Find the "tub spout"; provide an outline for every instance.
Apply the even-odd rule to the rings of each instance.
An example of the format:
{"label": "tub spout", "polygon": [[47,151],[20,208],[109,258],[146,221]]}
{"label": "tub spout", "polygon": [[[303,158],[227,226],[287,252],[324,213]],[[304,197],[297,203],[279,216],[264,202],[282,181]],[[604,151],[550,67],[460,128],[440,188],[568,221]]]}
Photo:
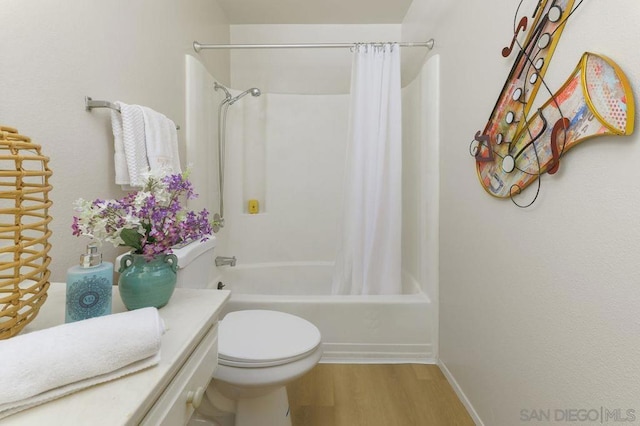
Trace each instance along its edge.
{"label": "tub spout", "polygon": [[236,256],[230,257],[217,256],[215,259],[215,264],[217,267],[222,266],[228,266],[235,267],[236,265]]}

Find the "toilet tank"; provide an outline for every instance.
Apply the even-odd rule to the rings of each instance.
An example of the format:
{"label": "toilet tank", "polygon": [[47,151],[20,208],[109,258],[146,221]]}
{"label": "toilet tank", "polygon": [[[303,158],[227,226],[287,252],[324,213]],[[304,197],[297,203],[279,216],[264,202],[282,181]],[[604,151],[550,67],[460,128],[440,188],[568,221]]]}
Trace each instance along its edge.
{"label": "toilet tank", "polygon": [[176,287],[191,288],[213,288],[213,269],[215,264],[214,255],[214,251],[216,244],[216,236],[212,236],[204,242],[198,241],[193,242],[181,248],[172,250],[178,259],[178,267]]}
{"label": "toilet tank", "polygon": [[[181,248],[173,248],[172,251],[176,256],[178,260],[178,267],[176,287],[189,288],[215,288],[214,279],[214,269],[215,265],[214,252],[216,244],[216,240],[215,236],[211,236],[205,242],[195,241]],[[118,270],[121,260],[126,253],[117,257],[115,264],[116,271]]]}

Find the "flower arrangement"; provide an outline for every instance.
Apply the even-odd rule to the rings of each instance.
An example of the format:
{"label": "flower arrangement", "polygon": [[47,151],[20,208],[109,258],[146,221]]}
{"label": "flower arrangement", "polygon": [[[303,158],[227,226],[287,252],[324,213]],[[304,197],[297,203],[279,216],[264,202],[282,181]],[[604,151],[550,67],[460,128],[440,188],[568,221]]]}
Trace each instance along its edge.
{"label": "flower arrangement", "polygon": [[79,199],[73,204],[78,215],[73,217],[72,230],[74,236],[88,236],[96,240],[109,242],[116,246],[128,246],[134,249],[136,254],[142,254],[149,260],[159,253],[171,253],[171,247],[177,244],[198,239],[205,240],[212,234],[211,225],[209,221],[209,212],[205,209],[197,214],[184,208],[181,200],[196,198],[192,185],[188,179],[188,174],[168,174],[154,175],[146,172],[142,189],[131,193],[119,200],[105,200],[97,199],[93,201]]}

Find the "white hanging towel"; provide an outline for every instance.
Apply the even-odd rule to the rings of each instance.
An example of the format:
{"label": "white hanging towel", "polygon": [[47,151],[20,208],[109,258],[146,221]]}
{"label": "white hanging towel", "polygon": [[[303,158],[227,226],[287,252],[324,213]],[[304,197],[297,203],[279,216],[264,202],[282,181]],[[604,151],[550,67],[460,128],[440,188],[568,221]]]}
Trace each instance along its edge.
{"label": "white hanging towel", "polygon": [[142,180],[141,176],[149,167],[145,139],[145,121],[142,107],[135,105],[128,105],[122,102],[114,102],[120,109],[120,114],[113,110],[111,115],[112,121],[112,129],[114,136],[114,157],[116,176],[116,184],[122,185],[125,190],[142,186]]}
{"label": "white hanging towel", "polygon": [[152,172],[158,170],[169,170],[174,173],[181,173],[179,157],[176,126],[174,122],[162,114],[147,107],[141,107],[144,117],[145,143],[147,156],[149,167]]}
{"label": "white hanging towel", "polygon": [[114,138],[114,152],[115,174],[115,180],[116,184],[124,186],[125,185],[129,185],[129,177],[124,146],[123,133],[122,118],[120,113],[112,109],[111,114],[112,131]]}

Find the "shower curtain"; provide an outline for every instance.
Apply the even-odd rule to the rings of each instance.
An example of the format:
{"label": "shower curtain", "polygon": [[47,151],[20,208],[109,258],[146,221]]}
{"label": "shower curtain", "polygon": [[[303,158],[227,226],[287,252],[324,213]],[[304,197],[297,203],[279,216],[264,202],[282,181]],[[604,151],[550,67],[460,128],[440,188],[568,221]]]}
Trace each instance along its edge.
{"label": "shower curtain", "polygon": [[401,294],[401,146],[402,138],[400,62],[399,47],[395,44],[365,44],[354,47],[351,89],[350,119],[347,155],[342,230],[338,247],[333,280],[333,294]]}

